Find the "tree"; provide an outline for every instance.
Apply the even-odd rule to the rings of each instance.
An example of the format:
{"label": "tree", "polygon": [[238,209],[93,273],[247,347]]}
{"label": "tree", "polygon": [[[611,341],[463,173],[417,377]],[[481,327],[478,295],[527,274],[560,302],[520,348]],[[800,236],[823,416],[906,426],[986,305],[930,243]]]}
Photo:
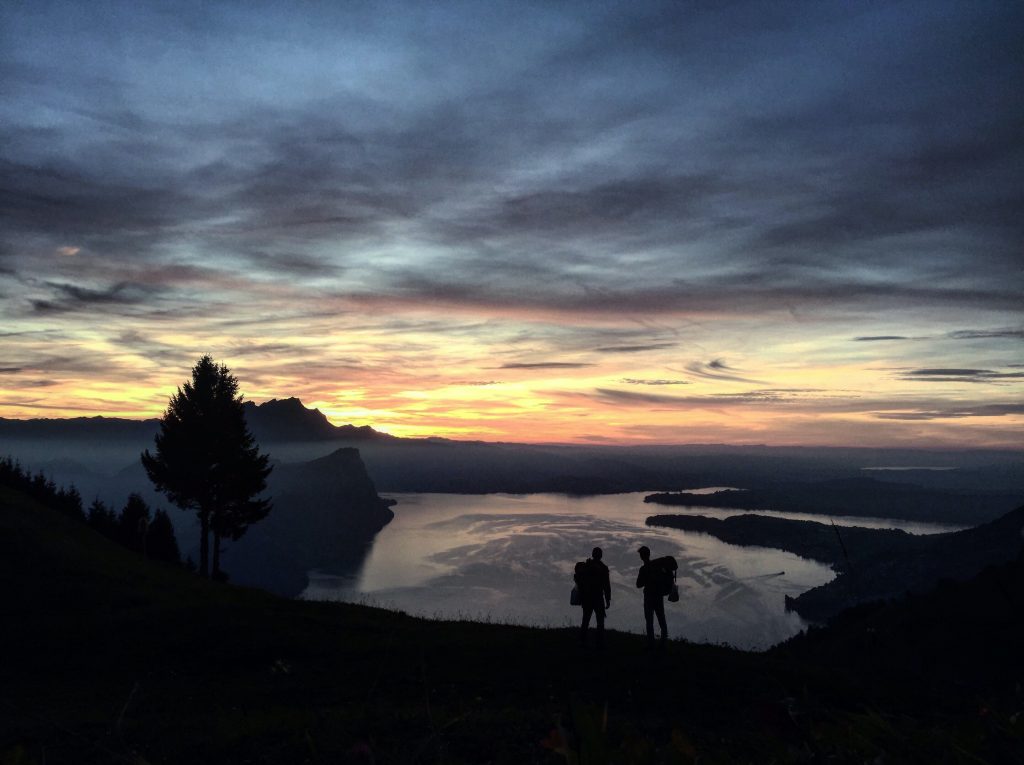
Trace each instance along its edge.
{"label": "tree", "polygon": [[117,522],[116,538],[124,546],[132,550],[146,555],[146,548],[147,536],[151,519],[149,507],[138,493],[130,494]]}
{"label": "tree", "polygon": [[118,524],[118,520],[116,515],[113,510],[109,508],[97,497],[90,506],[88,511],[87,520],[88,524],[100,533],[107,537],[112,539],[115,537]]}
{"label": "tree", "polygon": [[162,509],[158,509],[155,514],[149,526],[149,531],[147,539],[147,554],[151,559],[162,561],[176,565],[181,565],[180,554],[174,532],[173,526],[168,515]]}
{"label": "tree", "polygon": [[220,543],[223,538],[239,539],[250,525],[264,518],[272,508],[269,500],[257,497],[266,487],[266,478],[270,474],[269,455],[262,454],[248,429],[237,380],[225,365],[218,365],[206,354],[193,367],[190,381],[185,382],[171,398],[155,439],[156,453],[143,452],[141,460],[153,485],[181,509],[195,512],[200,522],[200,575],[209,576],[209,536],[214,536],[212,576],[219,577]]}

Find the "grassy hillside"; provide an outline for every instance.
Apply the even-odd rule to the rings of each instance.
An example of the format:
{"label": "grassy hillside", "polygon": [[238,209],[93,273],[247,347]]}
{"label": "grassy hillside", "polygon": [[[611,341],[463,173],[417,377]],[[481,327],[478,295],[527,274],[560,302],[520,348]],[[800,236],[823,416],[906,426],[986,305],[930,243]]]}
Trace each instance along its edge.
{"label": "grassy hillside", "polygon": [[[0,570],[5,589],[0,671],[0,763],[108,763],[566,762],[582,750],[585,762],[865,762],[886,753],[886,762],[968,761],[969,751],[990,762],[1013,761],[1006,744],[1021,743],[1020,722],[1010,723],[1013,699],[1000,684],[974,689],[966,699],[959,688],[911,673],[881,680],[860,669],[850,673],[819,641],[809,662],[795,649],[762,656],[711,646],[672,644],[664,654],[648,655],[640,637],[611,632],[605,652],[579,651],[573,631],[425,621],[370,608],[289,601],[257,591],[209,583],[178,569],[156,566],[111,543],[80,524],[0,488]],[[978,717],[979,700],[990,712]]]}

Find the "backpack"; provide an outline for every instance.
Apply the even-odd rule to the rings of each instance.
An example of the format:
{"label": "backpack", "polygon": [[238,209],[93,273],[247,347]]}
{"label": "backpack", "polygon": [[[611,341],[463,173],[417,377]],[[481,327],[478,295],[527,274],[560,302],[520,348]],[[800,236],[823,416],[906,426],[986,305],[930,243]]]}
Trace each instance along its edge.
{"label": "backpack", "polygon": [[651,561],[652,570],[654,574],[659,595],[667,596],[670,602],[675,602],[679,600],[678,588],[676,584],[676,572],[678,568],[676,560],[671,556],[664,556]]}
{"label": "backpack", "polygon": [[586,587],[588,568],[586,561],[580,561],[575,564],[573,578],[575,585],[571,590],[570,599],[570,605],[575,606],[582,606],[582,589]]}

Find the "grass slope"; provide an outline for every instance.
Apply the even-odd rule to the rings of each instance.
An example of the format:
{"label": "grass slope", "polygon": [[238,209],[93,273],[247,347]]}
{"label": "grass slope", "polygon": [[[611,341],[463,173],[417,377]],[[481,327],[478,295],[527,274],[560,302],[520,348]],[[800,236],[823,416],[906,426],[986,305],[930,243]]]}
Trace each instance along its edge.
{"label": "grass slope", "polygon": [[891,683],[842,669],[837,655],[807,663],[797,653],[750,654],[719,647],[673,643],[664,654],[647,655],[641,637],[611,632],[604,653],[578,651],[573,631],[425,621],[370,608],[291,601],[253,590],[212,584],[180,570],[153,565],[26,497],[0,488],[0,572],[6,585],[0,649],[0,763],[94,763],[597,762],[866,762],[885,753],[887,762],[956,761],[959,752],[974,752],[987,761],[1006,761],[1004,739],[1017,735],[997,699],[987,720],[977,717],[978,700],[911,674]]}

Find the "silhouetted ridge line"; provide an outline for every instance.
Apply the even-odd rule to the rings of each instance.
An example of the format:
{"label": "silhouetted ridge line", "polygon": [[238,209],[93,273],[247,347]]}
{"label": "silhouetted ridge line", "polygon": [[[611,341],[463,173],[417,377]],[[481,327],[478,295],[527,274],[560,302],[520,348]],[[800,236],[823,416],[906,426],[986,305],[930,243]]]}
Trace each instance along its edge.
{"label": "silhouetted ridge line", "polygon": [[293,397],[285,399],[274,399],[258,405],[250,401],[244,404],[248,424],[259,442],[292,442],[338,440],[366,441],[375,440],[395,440],[394,436],[376,431],[371,426],[333,425],[319,409],[305,407],[298,398]]}
{"label": "silhouetted ridge line", "polygon": [[[369,426],[333,425],[321,411],[305,407],[299,398],[292,397],[285,399],[273,399],[262,404],[246,401],[243,406],[249,427],[258,441],[275,442],[289,441],[300,442],[333,440],[344,441],[400,441],[397,437],[378,431]],[[159,418],[136,420],[124,418],[96,416],[92,417],[17,419],[0,418],[0,438],[49,438],[79,440],[135,440],[151,442],[158,428]]]}

